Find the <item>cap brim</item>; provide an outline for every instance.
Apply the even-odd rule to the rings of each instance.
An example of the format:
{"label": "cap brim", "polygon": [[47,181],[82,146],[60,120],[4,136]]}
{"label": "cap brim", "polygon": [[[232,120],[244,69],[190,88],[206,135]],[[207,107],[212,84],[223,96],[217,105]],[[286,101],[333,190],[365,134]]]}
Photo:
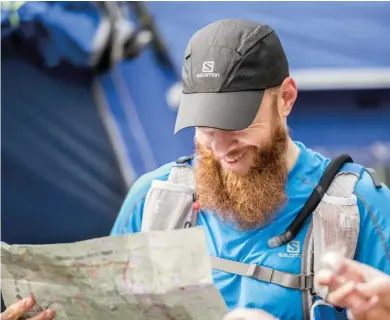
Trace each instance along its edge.
{"label": "cap brim", "polygon": [[257,91],[245,91],[210,93],[204,93],[182,94],[181,101],[176,121],[175,130],[175,135],[183,129],[191,127],[207,127],[225,130],[242,130],[248,127],[254,120],[258,111],[264,94],[262,89]]}

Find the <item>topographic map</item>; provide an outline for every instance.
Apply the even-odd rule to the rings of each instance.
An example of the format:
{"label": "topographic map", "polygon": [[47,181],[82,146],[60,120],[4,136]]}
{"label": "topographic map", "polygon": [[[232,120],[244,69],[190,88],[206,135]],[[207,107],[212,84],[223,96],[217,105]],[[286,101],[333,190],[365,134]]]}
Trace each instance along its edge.
{"label": "topographic map", "polygon": [[36,308],[25,317],[31,317],[48,308],[56,310],[56,320],[78,320],[82,319],[105,320],[109,319],[154,320],[185,320],[189,319],[210,320],[221,320],[227,312],[227,308],[218,290],[214,287],[211,274],[211,266],[206,244],[203,228],[192,228],[183,230],[159,231],[120,236],[106,237],[66,244],[42,245],[11,245],[1,242],[1,274],[3,298],[7,306],[32,294],[37,301]]}

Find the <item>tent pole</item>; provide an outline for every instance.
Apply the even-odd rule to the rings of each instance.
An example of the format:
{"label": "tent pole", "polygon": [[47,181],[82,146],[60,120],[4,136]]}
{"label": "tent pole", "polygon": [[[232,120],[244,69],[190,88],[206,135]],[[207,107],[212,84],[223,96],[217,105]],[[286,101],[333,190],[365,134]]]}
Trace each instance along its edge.
{"label": "tent pole", "polygon": [[97,107],[99,115],[106,130],[110,141],[117,159],[119,167],[127,189],[129,189],[136,179],[135,170],[130,160],[126,155],[126,151],[123,140],[116,126],[115,121],[108,107],[102,88],[97,79],[94,79],[92,85],[93,95],[96,102]]}

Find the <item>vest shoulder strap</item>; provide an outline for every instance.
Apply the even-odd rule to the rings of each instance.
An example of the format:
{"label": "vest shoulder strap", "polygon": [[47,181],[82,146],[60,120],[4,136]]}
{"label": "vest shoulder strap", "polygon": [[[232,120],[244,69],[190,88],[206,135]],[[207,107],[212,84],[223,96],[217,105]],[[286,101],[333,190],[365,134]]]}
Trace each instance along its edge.
{"label": "vest shoulder strap", "polygon": [[183,185],[195,189],[195,181],[192,166],[192,161],[194,158],[194,154],[189,156],[185,156],[177,159],[175,163],[172,167],[167,181],[174,184],[179,185]]}
{"label": "vest shoulder strap", "polygon": [[248,264],[234,261],[217,257],[211,257],[211,264],[213,269],[219,270],[225,272],[252,278],[261,281],[275,284],[292,289],[305,290],[313,288],[313,276],[309,275],[289,273],[262,266],[255,264]]}

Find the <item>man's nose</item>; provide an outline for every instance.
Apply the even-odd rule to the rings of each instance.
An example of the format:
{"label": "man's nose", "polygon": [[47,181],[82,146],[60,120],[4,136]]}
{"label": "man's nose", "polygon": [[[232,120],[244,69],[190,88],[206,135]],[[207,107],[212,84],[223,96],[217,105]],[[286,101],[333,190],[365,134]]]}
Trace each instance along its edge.
{"label": "man's nose", "polygon": [[212,144],[211,146],[214,153],[217,157],[221,157],[221,158],[225,156],[234,148],[235,138],[234,132],[231,131],[221,130],[216,129],[214,132]]}

